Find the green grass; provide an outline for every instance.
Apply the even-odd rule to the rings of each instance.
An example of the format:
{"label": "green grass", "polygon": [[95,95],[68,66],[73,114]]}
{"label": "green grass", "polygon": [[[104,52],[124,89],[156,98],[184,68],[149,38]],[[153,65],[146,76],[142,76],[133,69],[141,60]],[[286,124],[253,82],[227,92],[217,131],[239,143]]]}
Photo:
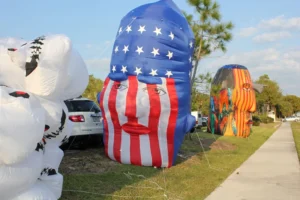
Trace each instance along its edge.
{"label": "green grass", "polygon": [[[64,188],[62,200],[82,200],[117,199],[146,199],[150,197],[154,199],[203,199],[207,196],[218,186],[269,138],[276,129],[274,124],[263,125],[259,127],[253,127],[253,133],[248,139],[229,137],[214,136],[203,132],[191,135],[193,140],[186,139],[181,149],[180,153],[181,157],[179,157],[176,165],[168,169],[157,169],[150,167],[141,167],[126,165],[116,164],[106,171],[99,174],[64,174]],[[106,158],[103,158],[103,163],[110,161]],[[202,146],[200,145],[199,138],[201,138]]]}
{"label": "green grass", "polygon": [[293,122],[292,125],[292,129],[295,143],[298,154],[299,159],[300,161],[300,123],[298,122]]}

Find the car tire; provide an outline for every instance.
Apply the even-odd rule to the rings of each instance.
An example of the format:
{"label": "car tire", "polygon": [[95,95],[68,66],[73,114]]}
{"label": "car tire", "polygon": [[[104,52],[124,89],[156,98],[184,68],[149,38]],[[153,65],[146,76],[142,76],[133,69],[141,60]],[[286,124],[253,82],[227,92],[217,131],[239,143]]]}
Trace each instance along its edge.
{"label": "car tire", "polygon": [[89,144],[89,140],[90,136],[87,136],[85,137],[79,142],[78,147],[79,150],[86,150],[88,148]]}
{"label": "car tire", "polygon": [[195,131],[195,127],[193,127],[190,131],[190,133],[194,133]]}

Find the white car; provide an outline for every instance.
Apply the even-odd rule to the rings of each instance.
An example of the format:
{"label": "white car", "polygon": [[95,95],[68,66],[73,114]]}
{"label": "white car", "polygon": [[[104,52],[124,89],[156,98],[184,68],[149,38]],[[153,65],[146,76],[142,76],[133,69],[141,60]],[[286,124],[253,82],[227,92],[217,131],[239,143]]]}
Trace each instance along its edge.
{"label": "white car", "polygon": [[202,115],[200,111],[192,111],[191,114],[192,115],[196,118],[196,121],[195,128],[201,128],[202,126]]}
{"label": "white car", "polygon": [[281,121],[286,122],[295,122],[299,121],[299,118],[294,116],[289,116],[291,117],[286,117]]}
{"label": "white car", "polygon": [[85,98],[76,98],[69,100],[65,101],[65,103],[68,109],[69,113],[69,118],[73,123],[74,124],[73,129],[71,135],[69,139],[69,145],[73,143],[75,139],[83,140],[80,146],[84,146],[82,147],[85,148],[87,144],[86,144],[90,137],[90,136],[97,135],[103,135],[103,128],[102,115],[99,106],[93,101],[89,99]]}
{"label": "white car", "polygon": [[202,117],[202,126],[205,127],[207,126],[208,118],[209,117]]}

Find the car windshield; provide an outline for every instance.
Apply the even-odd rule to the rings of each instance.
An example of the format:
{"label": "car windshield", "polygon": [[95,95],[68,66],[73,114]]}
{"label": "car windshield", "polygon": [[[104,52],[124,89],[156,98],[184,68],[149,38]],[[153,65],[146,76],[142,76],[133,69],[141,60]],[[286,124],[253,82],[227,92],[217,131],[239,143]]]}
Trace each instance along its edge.
{"label": "car windshield", "polygon": [[100,109],[96,103],[92,101],[88,100],[73,100],[69,101],[65,101],[65,103],[67,107],[69,112],[96,112],[96,113],[100,112]]}

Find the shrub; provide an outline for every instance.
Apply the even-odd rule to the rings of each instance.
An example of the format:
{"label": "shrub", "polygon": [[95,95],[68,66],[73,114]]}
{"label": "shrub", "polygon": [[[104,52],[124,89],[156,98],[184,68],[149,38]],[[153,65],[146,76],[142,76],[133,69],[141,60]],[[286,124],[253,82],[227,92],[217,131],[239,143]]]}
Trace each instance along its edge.
{"label": "shrub", "polygon": [[253,116],[253,121],[255,121],[253,122],[258,121],[262,123],[268,124],[269,123],[273,123],[274,122],[273,118],[269,117],[266,115],[260,115],[256,116]]}
{"label": "shrub", "polygon": [[260,121],[253,121],[253,126],[260,126]]}
{"label": "shrub", "polygon": [[253,121],[260,121],[260,117],[256,115],[253,115],[252,118]]}
{"label": "shrub", "polygon": [[274,121],[274,119],[270,117],[267,117],[268,124],[269,123],[273,123]]}
{"label": "shrub", "polygon": [[255,115],[252,116],[253,126],[259,126],[261,121],[259,116]]}

